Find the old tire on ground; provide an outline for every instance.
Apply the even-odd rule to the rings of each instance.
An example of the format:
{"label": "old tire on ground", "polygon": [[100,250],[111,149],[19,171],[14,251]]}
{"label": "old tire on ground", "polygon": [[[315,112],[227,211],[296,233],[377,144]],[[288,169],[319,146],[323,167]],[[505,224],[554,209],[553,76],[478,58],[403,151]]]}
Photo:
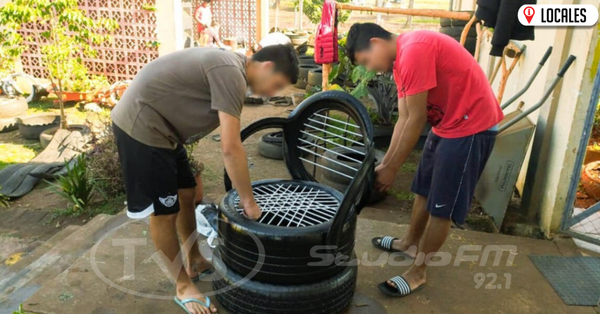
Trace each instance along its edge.
{"label": "old tire on ground", "polygon": [[3,119],[0,119],[0,133],[13,131],[18,129],[18,127],[16,123],[16,118],[7,118]]}
{"label": "old tire on ground", "polygon": [[279,160],[284,160],[283,147],[283,132],[279,131],[280,132],[274,132],[268,133],[260,137],[258,144],[258,151],[261,156],[272,159]]}
{"label": "old tire on ground", "polygon": [[299,77],[297,82],[295,85],[295,87],[302,89],[306,88],[308,78],[308,74],[310,70],[319,68],[321,67],[315,64],[300,64],[299,67]]}
{"label": "old tire on ground", "polygon": [[[440,21],[440,26],[445,27],[462,27],[466,25],[469,21],[465,20],[460,20],[445,18],[441,18]],[[460,12],[467,12],[472,14],[475,12],[471,11],[457,11]]]}
{"label": "old tire on ground", "polygon": [[[354,245],[356,221],[356,214],[346,221],[341,236],[342,242],[335,248],[326,248],[326,239],[333,220],[308,226],[296,227],[279,226],[250,220],[242,216],[235,208],[237,193],[229,191],[221,202],[218,225],[218,236],[223,242],[218,248],[226,264],[242,276],[250,274],[257,264],[263,258],[259,272],[254,275],[253,280],[269,283],[280,284],[302,284],[315,282],[333,276],[343,270],[340,266],[333,263],[317,265],[307,265],[311,263],[323,263],[324,259],[333,259],[336,254],[350,256],[353,251]],[[314,182],[279,180],[265,180],[253,182],[253,189],[258,189],[262,186],[274,186],[278,184],[286,184],[298,188],[309,188],[321,191],[341,202],[344,195],[334,189]],[[293,204],[282,201],[282,206],[294,206]]]}
{"label": "old tire on ground", "polygon": [[[54,135],[59,128],[60,127],[52,127],[54,128],[47,129],[41,132],[39,137],[40,143],[42,148],[46,148],[51,141]],[[73,131],[79,131],[82,135],[86,136],[90,134],[90,128],[86,125],[73,124],[69,126],[68,130]]]}
{"label": "old tire on ground", "polygon": [[[352,176],[357,172],[350,168],[358,169],[362,163],[360,163],[343,156],[347,156],[355,160],[360,160],[364,157],[358,153],[351,151],[350,149],[363,153],[366,151],[363,147],[353,147],[349,148],[345,147],[337,147],[331,149],[324,154],[325,158],[321,161],[323,166],[338,172]],[[324,171],[323,176],[333,182],[339,183],[347,185],[351,182],[351,179],[331,171]],[[375,166],[379,165],[385,156],[385,152],[379,150],[375,150]]]}
{"label": "old tire on ground", "polygon": [[28,108],[27,101],[22,97],[12,98],[4,97],[0,97],[0,119],[14,118],[23,114],[25,114]]}
{"label": "old tire on ground", "polygon": [[230,313],[243,314],[333,314],[342,313],[351,303],[356,289],[357,273],[357,266],[343,266],[342,271],[333,277],[322,281],[304,285],[290,285],[286,286],[261,283],[253,280],[245,281],[243,276],[230,269],[226,268],[225,264],[218,260],[218,255],[214,260],[215,278],[213,285],[218,300]]}
{"label": "old tire on ground", "polygon": [[[459,27],[444,27],[440,28],[439,32],[448,35],[452,37],[459,37],[461,36],[464,29],[464,25]],[[477,36],[476,26],[472,25],[467,35],[468,38],[476,38]]]}
{"label": "old tire on ground", "polygon": [[61,118],[60,115],[47,113],[45,114],[36,114],[38,115],[25,116],[17,118],[17,124],[20,133],[23,138],[28,139],[34,140],[38,140],[41,133],[46,130],[60,125]]}
{"label": "old tire on ground", "polygon": [[301,55],[298,58],[300,66],[301,65],[316,65],[313,55]]}
{"label": "old tire on ground", "polygon": [[307,83],[308,85],[317,86],[322,86],[322,69],[318,68],[320,69],[313,69],[309,70],[308,75]]}

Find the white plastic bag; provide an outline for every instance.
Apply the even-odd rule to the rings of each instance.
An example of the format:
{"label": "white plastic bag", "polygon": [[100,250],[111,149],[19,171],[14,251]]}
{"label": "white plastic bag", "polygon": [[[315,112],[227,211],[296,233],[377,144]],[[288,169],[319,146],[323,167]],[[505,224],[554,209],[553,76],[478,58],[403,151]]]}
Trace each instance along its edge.
{"label": "white plastic bag", "polygon": [[195,210],[197,226],[197,231],[208,238],[207,241],[208,245],[212,248],[216,248],[217,242],[213,240],[217,239],[217,231],[212,227],[207,218],[204,214],[204,209],[213,205],[199,204]]}

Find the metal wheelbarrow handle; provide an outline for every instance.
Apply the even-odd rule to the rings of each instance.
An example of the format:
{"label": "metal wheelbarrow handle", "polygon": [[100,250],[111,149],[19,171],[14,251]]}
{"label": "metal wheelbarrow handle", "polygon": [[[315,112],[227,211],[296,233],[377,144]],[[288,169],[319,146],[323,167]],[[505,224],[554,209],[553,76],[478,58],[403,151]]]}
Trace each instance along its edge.
{"label": "metal wheelbarrow handle", "polygon": [[503,104],[502,103],[501,109],[505,109],[506,108],[517,99],[526,92],[531,85],[543,66],[545,65],[545,63],[552,53],[553,47],[549,46],[546,52],[543,57],[534,71],[532,75],[526,83],[524,87]]}
{"label": "metal wheelbarrow handle", "polygon": [[558,83],[563,77],[564,75],[576,58],[574,55],[570,55],[557,74],[557,75],[543,95],[540,101],[520,114],[500,127],[498,131],[500,133],[516,123],[534,111],[541,107],[550,95]]}

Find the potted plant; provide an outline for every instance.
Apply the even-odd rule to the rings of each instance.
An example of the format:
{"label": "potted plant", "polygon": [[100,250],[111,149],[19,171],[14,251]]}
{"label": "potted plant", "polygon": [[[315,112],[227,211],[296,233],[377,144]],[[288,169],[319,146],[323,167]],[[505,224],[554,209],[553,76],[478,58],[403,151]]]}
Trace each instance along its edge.
{"label": "potted plant", "polygon": [[202,179],[201,174],[204,169],[204,164],[195,159],[194,154],[193,156],[193,151],[197,145],[197,143],[190,143],[185,145],[186,150],[188,159],[191,169],[196,181],[196,185],[195,204],[200,204],[204,196],[204,191]]}
{"label": "potted plant", "polygon": [[73,75],[80,75],[80,73],[72,73],[80,70],[79,66],[83,66],[82,57],[96,55],[96,50],[92,47],[110,39],[109,33],[118,27],[117,21],[102,18],[94,19],[87,16],[84,11],[79,9],[77,0],[13,0],[0,9],[0,25],[4,27],[0,31],[0,41],[5,49],[23,50],[23,43],[24,39],[18,31],[22,24],[31,23],[44,26],[45,32],[33,32],[29,39],[40,44],[43,64],[48,70],[48,74],[54,90],[58,97],[61,115],[61,128],[68,128],[64,112],[65,85]]}

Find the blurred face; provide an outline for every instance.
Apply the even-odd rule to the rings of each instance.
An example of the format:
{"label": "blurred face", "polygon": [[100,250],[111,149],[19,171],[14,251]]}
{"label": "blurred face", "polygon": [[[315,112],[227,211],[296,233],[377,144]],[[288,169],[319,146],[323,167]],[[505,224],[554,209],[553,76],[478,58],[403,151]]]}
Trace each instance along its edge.
{"label": "blurred face", "polygon": [[253,77],[250,78],[250,87],[253,93],[262,96],[270,97],[274,96],[287,86],[291,84],[290,80],[286,76],[279,72],[274,72],[274,64],[271,62],[263,62],[258,64],[256,69],[253,73]]}
{"label": "blurred face", "polygon": [[382,39],[378,38],[372,38],[370,42],[370,47],[367,49],[361,51],[355,52],[355,56],[356,63],[364,66],[370,71],[383,72],[387,71],[391,69],[393,65],[394,57],[390,57],[389,43]]}

